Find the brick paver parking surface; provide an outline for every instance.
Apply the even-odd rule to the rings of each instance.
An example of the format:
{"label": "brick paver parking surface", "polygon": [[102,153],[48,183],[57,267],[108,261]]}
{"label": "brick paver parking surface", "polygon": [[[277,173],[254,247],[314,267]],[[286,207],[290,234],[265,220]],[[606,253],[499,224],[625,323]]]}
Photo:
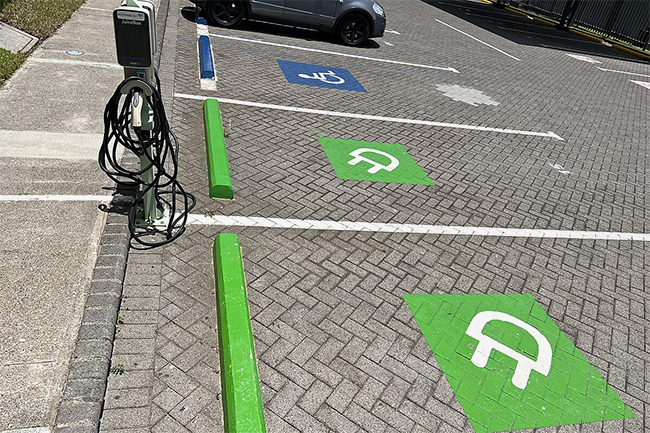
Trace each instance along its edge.
{"label": "brick paver parking surface", "polygon": [[[198,197],[197,214],[452,226],[646,233],[648,90],[630,81],[634,76],[599,70],[603,68],[650,75],[649,65],[618,51],[475,1],[384,0],[391,32],[362,50],[344,47],[319,34],[254,23],[233,31],[210,27],[218,81],[217,93],[199,90],[196,31],[190,12],[172,19],[177,27],[175,81],[162,83],[174,91],[172,125],[181,143],[180,182]],[[201,432],[223,429],[211,247],[216,233],[236,232],[241,238],[265,413],[269,431],[474,432],[404,299],[404,294],[530,294],[635,414],[635,418],[571,426],[538,428],[539,432],[645,432],[650,414],[649,254],[647,242],[493,236],[469,236],[192,225],[176,243],[150,252],[130,251],[112,365],[124,365],[124,373],[110,375],[101,431]],[[211,201],[207,192],[201,101],[184,97],[178,93],[296,107],[557,134],[564,139],[300,113],[222,102],[221,107],[236,200]],[[338,179],[318,137],[400,144],[436,185],[412,185]],[[345,68],[366,88],[367,94],[287,83],[276,59]],[[291,49],[278,44],[438,66],[452,66],[460,73]],[[447,97],[439,86],[456,86],[481,93],[499,104],[471,104]],[[440,23],[451,25],[519,59],[515,60]],[[594,66],[565,54],[587,55],[603,62]],[[240,39],[267,41],[277,45],[258,44]]]}

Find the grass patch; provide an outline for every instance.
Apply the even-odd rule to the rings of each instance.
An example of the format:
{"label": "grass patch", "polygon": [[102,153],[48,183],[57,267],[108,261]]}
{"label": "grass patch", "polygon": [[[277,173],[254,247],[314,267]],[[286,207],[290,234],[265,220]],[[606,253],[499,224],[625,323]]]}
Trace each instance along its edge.
{"label": "grass patch", "polygon": [[6,0],[0,0],[0,5],[1,9],[0,16],[0,20],[4,21],[15,27],[20,29],[41,39],[51,36],[72,14],[77,8],[83,4],[84,0],[10,0],[9,4]]}
{"label": "grass patch", "polygon": [[0,11],[2,11],[2,10],[5,6],[6,5],[12,1],[13,0],[0,0]]}
{"label": "grass patch", "polygon": [[[84,0],[0,0],[0,20],[41,39],[49,37],[83,4]],[[16,54],[0,48],[0,87],[22,64],[30,53]]]}
{"label": "grass patch", "polygon": [[27,58],[27,54],[15,54],[10,51],[6,50],[0,48],[0,86],[18,69],[25,60]]}

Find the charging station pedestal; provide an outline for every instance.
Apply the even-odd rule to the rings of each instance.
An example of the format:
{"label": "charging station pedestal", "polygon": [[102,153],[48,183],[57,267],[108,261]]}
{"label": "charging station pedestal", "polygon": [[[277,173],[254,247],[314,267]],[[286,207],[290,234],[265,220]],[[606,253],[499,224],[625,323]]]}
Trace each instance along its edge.
{"label": "charging station pedestal", "polygon": [[[101,169],[118,185],[139,188],[128,214],[128,225],[132,240],[147,248],[154,248],[171,243],[185,232],[190,213],[196,205],[196,197],[184,189],[178,179],[180,145],[168,122],[161,95],[160,84],[153,61],[157,46],[156,41],[155,7],[151,0],[123,0],[121,6],[113,10],[113,18],[118,62],[124,69],[124,79],[119,85],[106,105],[104,112],[104,137],[99,151],[98,162]],[[128,162],[122,166],[118,157],[120,147],[139,157],[139,168]]]}
{"label": "charging station pedestal", "polygon": [[[125,0],[122,5],[113,11],[113,15],[118,62],[124,69],[125,79],[136,77],[144,81],[135,81],[122,88],[122,94],[127,94],[135,91],[131,105],[131,127],[135,130],[139,130],[142,137],[149,138],[153,125],[154,120],[153,111],[147,101],[147,96],[151,98],[154,78],[153,58],[156,50],[155,6],[150,0]],[[136,227],[165,226],[169,223],[169,215],[163,210],[158,208],[155,189],[151,187],[144,195],[142,209],[136,210]],[[143,146],[139,155],[142,174],[143,189],[151,185],[156,175],[152,162],[151,146]]]}

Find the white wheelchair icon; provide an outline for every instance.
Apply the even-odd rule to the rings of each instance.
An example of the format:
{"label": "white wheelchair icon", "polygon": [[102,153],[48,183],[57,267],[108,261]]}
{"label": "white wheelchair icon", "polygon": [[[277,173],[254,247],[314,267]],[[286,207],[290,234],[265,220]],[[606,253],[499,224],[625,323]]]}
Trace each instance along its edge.
{"label": "white wheelchair icon", "polygon": [[[534,370],[545,376],[549,374],[552,358],[552,349],[547,339],[537,329],[515,317],[505,313],[494,311],[483,311],[474,316],[466,332],[471,337],[477,339],[479,343],[471,359],[472,363],[480,368],[485,368],[492,350],[497,350],[518,362],[512,378],[513,385],[521,389],[526,389],[531,371]],[[538,347],[537,361],[531,359],[483,334],[483,330],[486,324],[492,320],[497,320],[514,324],[528,332],[536,340]]]}
{"label": "white wheelchair icon", "polygon": [[[336,75],[333,71],[329,70],[328,72],[316,72],[311,75],[303,74],[298,74],[298,77],[305,79],[314,79],[322,81],[323,83],[339,85],[345,83],[344,79]],[[331,78],[333,81],[328,80]]]}

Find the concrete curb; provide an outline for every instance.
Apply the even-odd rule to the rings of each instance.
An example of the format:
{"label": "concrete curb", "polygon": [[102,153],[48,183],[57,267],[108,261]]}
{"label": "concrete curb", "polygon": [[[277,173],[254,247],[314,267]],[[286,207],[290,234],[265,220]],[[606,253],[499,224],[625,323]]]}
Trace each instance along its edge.
{"label": "concrete curb", "polygon": [[217,99],[206,99],[203,108],[204,113],[205,135],[207,162],[209,181],[209,194],[211,198],[233,199],[233,191],[226,148],[220,109]]}
{"label": "concrete curb", "polygon": [[[81,322],[61,400],[58,407],[53,433],[98,433],[103,408],[121,299],[131,236],[128,226],[128,212],[137,192],[134,188],[122,189],[117,185],[117,190],[99,242],[99,249]],[[158,50],[154,59],[157,68],[159,67],[163,37],[169,9],[169,0],[161,0],[157,19]],[[138,158],[134,155],[124,155],[122,162],[127,167],[135,168],[139,166]]]}
{"label": "concrete curb", "polygon": [[619,50],[635,56],[639,58],[643,59],[647,61],[650,61],[650,55],[646,54],[642,52],[639,52],[631,48],[626,47],[615,43],[610,42],[612,45],[612,47]]}
{"label": "concrete curb", "polygon": [[261,433],[266,431],[260,384],[255,353],[240,242],[236,234],[222,233],[216,237],[213,250],[213,259],[217,304],[217,315],[223,411],[224,415],[224,431],[236,433]]}
{"label": "concrete curb", "polygon": [[38,43],[39,38],[22,31],[8,24],[0,22],[0,48],[2,48],[17,53],[26,53]]}
{"label": "concrete curb", "polygon": [[507,6],[504,8],[505,10],[523,17],[529,18],[529,14],[525,12],[520,11],[512,8],[508,6]]}
{"label": "concrete curb", "polygon": [[58,410],[54,429],[55,433],[77,433],[98,431],[103,404],[112,351],[118,312],[120,305],[130,238],[127,215],[129,206],[118,204],[133,201],[136,190],[124,190],[117,193],[111,211],[107,218],[106,225],[100,239],[100,246],[83,315],[71,361],[63,395]]}
{"label": "concrete curb", "polygon": [[639,50],[632,48],[624,46],[614,41],[597,37],[579,29],[572,28],[568,31],[578,36],[589,39],[595,42],[601,43],[606,43],[611,44],[612,48],[625,52],[629,54],[645,60],[650,60],[650,55]]}
{"label": "concrete curb", "polygon": [[581,31],[574,28],[569,28],[568,31],[573,34],[593,41],[601,44],[605,41],[604,40],[600,38],[586,33]]}

